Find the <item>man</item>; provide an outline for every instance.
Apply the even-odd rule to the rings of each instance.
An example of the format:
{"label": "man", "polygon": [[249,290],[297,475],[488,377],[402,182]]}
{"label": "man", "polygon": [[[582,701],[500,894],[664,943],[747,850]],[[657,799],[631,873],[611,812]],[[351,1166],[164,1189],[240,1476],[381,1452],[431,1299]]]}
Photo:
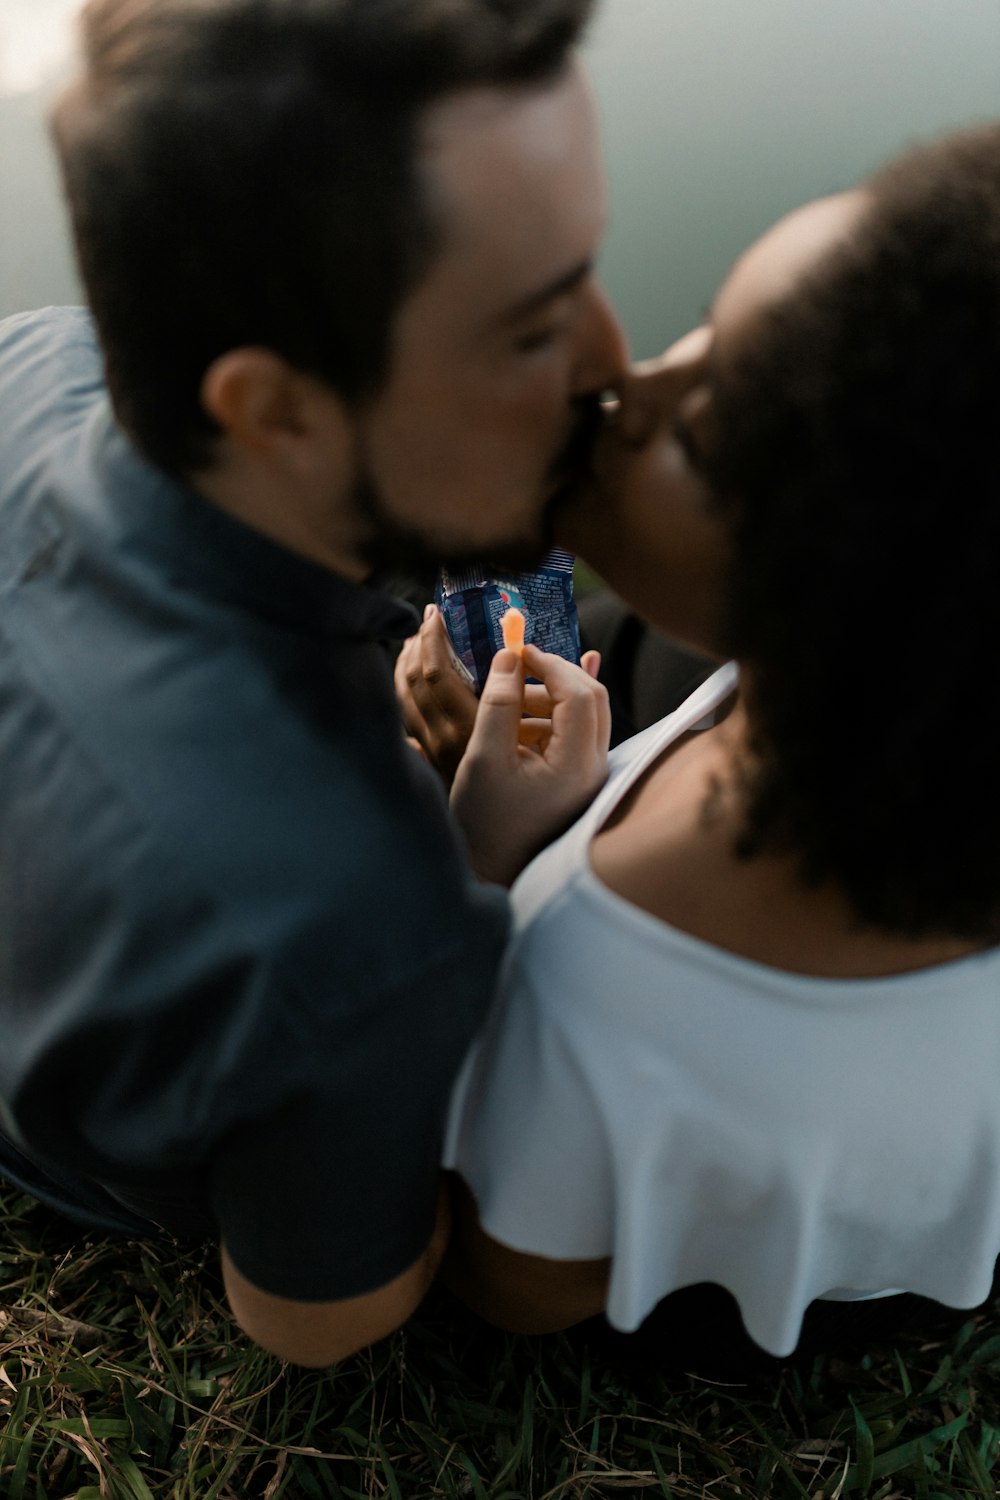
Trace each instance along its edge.
{"label": "man", "polygon": [[439,1260],[447,1228],[437,1184],[442,1117],[450,1082],[489,997],[507,922],[503,897],[471,881],[434,776],[404,744],[379,639],[412,630],[409,616],[374,586],[376,569],[482,556],[524,563],[543,550],[598,395],[624,365],[621,336],[592,272],[605,209],[592,106],[573,53],[590,0],[92,0],[83,13],[84,69],[56,108],[54,127],[90,308],[19,316],[0,328],[0,556],[0,764],[2,768],[0,1062],[3,1174],[85,1223],[130,1231],[217,1235],[231,1309],[249,1335],[284,1358],[321,1366],[396,1328],[419,1301]]}

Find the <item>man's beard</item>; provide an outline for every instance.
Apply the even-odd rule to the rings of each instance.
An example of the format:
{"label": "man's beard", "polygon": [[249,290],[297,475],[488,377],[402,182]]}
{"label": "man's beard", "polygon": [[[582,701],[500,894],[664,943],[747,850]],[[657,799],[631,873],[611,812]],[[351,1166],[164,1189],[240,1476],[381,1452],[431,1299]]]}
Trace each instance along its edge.
{"label": "man's beard", "polygon": [[442,568],[454,573],[476,567],[492,577],[533,570],[553,546],[557,516],[588,476],[592,445],[602,418],[598,398],[586,398],[577,403],[578,415],[567,440],[550,467],[542,488],[546,497],[540,508],[536,535],[512,537],[484,547],[469,548],[436,542],[434,538],[395,519],[385,492],[376,479],[364,446],[359,444],[351,496],[355,515],[363,527],[364,539],[359,545],[359,555],[374,573],[394,575],[431,588]]}

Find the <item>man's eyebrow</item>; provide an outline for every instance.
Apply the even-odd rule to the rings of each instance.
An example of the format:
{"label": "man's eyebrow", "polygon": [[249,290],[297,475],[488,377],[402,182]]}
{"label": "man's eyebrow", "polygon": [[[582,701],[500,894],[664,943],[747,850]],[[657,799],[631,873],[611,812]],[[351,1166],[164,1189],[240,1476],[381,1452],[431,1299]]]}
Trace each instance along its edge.
{"label": "man's eyebrow", "polygon": [[549,302],[561,296],[569,294],[591,274],[594,262],[588,258],[535,291],[520,299],[501,313],[497,320],[499,325],[506,325],[518,322],[537,311]]}

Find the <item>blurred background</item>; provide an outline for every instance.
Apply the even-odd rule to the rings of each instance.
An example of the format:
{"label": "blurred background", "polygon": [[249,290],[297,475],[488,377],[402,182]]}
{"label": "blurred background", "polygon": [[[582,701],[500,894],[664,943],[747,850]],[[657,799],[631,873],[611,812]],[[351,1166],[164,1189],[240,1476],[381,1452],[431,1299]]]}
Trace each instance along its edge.
{"label": "blurred background", "polygon": [[[603,0],[587,50],[602,109],[612,190],[612,220],[601,269],[639,357],[655,353],[700,318],[721,277],[737,253],[782,213],[811,197],[850,185],[899,147],[957,125],[1000,115],[1000,0]],[[80,297],[43,117],[47,100],[72,55],[72,20],[79,0],[0,0],[0,314]]]}

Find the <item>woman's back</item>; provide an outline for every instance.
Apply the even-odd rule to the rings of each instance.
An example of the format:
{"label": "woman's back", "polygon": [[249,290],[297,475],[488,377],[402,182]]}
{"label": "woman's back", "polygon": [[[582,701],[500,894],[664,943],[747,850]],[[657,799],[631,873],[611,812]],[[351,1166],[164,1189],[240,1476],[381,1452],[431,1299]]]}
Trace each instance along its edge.
{"label": "woman's back", "polygon": [[[607,1314],[618,1328],[634,1329],[664,1295],[693,1282],[715,1281],[735,1293],[750,1334],[771,1353],[786,1354],[795,1346],[802,1313],[815,1297],[910,1289],[955,1306],[974,1306],[989,1293],[1000,1229],[1000,949],[904,972],[870,964],[874,977],[822,977],[767,965],[652,914],[606,885],[591,865],[603,828],[626,834],[647,767],[665,764],[671,744],[688,753],[708,736],[684,736],[732,690],[731,667],[711,678],[676,715],[619,750],[609,786],[580,823],[534,862],[513,891],[518,928],[505,975],[505,1002],[464,1073],[453,1112],[448,1159],[474,1187],[485,1232],[513,1249],[565,1260],[612,1258]],[[630,870],[619,848],[615,868]]]}
{"label": "woman's back", "polygon": [[737,767],[746,730],[740,702],[719,725],[669,744],[643,772],[591,839],[589,864],[600,881],[623,899],[692,936],[756,962],[798,974],[847,979],[897,974],[953,961],[987,946],[983,942],[951,937],[911,938],[858,922],[845,895],[834,884],[805,885],[794,855],[763,855],[748,861],[735,852],[745,814],[739,797]]}

